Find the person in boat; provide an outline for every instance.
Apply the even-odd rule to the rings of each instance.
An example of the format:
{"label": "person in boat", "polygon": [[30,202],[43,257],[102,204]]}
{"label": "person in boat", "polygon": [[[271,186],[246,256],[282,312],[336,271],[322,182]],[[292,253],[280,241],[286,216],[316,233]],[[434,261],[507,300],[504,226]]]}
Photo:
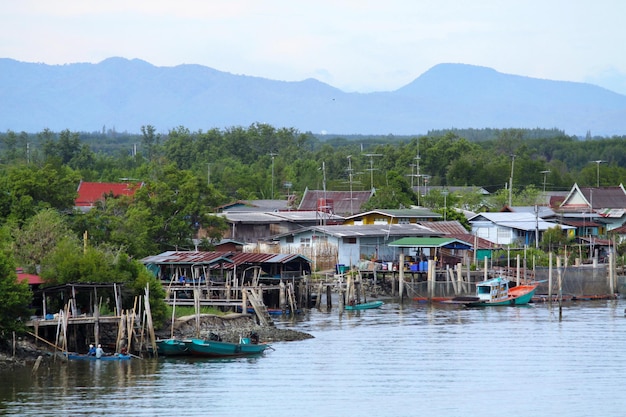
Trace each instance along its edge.
{"label": "person in boat", "polygon": [[95,356],[96,354],[96,347],[92,344],[90,344],[89,347],[88,356]]}
{"label": "person in boat", "polygon": [[104,356],[104,350],[102,348],[101,344],[98,344],[98,347],[96,348],[95,355],[98,359]]}
{"label": "person in boat", "polygon": [[259,344],[259,337],[258,333],[254,332],[253,331],[250,335],[250,340],[252,344]]}

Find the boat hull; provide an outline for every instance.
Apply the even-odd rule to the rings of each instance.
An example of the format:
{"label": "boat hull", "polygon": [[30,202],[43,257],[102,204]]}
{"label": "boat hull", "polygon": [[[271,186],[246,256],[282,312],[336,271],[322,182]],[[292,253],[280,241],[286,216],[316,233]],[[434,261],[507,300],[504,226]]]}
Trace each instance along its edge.
{"label": "boat hull", "polygon": [[508,294],[508,298],[502,300],[492,301],[485,301],[473,303],[470,303],[470,305],[475,306],[512,306],[527,305],[531,300],[536,290],[537,286],[535,285],[522,285],[524,286],[519,286],[509,289]]}
{"label": "boat hull", "polygon": [[117,361],[130,360],[132,355],[122,354],[107,355],[99,357],[81,354],[68,353],[66,356],[68,360],[76,360],[99,361]]}
{"label": "boat hull", "polygon": [[374,309],[379,308],[385,303],[382,301],[374,301],[372,302],[364,303],[351,305],[349,304],[344,306],[345,310],[359,310]]}
{"label": "boat hull", "polygon": [[270,346],[266,344],[255,344],[251,343],[246,339],[246,343],[231,343],[218,341],[197,339],[192,339],[185,342],[190,353],[195,356],[210,357],[232,357],[258,355],[264,352]]}
{"label": "boat hull", "polygon": [[185,342],[180,340],[174,339],[163,339],[156,341],[157,351],[159,355],[166,356],[180,356],[189,355],[190,353],[187,346]]}

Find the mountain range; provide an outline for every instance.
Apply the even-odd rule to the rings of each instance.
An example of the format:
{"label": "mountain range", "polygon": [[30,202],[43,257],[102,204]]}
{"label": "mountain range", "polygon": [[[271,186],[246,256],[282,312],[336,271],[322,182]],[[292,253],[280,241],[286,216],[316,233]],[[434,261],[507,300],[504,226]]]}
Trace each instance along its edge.
{"label": "mountain range", "polygon": [[465,128],[557,128],[571,135],[584,135],[589,132],[595,136],[626,135],[626,96],[591,84],[540,79],[501,73],[489,68],[464,64],[440,64],[431,68],[412,82],[394,91],[366,93],[345,92],[314,79],[289,82],[223,72],[205,66],[185,64],[173,67],[159,67],[138,59],[110,58],[96,64],[82,63],[55,65],[22,62],[5,58],[0,60],[0,130],[39,132],[45,129],[93,132],[108,129],[138,133],[143,125],[153,125],[159,133],[183,126],[193,131],[265,123],[278,127],[292,127],[303,132],[340,134],[407,135],[425,134],[432,129]]}

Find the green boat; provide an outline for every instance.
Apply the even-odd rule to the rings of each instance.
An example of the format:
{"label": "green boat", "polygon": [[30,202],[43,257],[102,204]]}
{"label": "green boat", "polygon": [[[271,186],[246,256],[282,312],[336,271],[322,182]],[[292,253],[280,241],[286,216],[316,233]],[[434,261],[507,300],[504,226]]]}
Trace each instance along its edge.
{"label": "green boat", "polygon": [[371,302],[362,303],[356,304],[348,304],[344,306],[345,310],[359,310],[374,309],[379,308],[385,303],[382,301],[373,301]]}
{"label": "green boat", "polygon": [[165,356],[178,356],[189,355],[190,353],[186,344],[184,341],[176,339],[161,339],[156,341],[158,355]]}
{"label": "green boat", "polygon": [[267,349],[271,347],[267,344],[257,343],[253,343],[250,338],[241,338],[239,343],[232,343],[220,341],[197,339],[186,340],[185,343],[189,351],[192,355],[206,357],[211,357],[215,358],[220,357],[226,357],[249,356],[262,354]]}

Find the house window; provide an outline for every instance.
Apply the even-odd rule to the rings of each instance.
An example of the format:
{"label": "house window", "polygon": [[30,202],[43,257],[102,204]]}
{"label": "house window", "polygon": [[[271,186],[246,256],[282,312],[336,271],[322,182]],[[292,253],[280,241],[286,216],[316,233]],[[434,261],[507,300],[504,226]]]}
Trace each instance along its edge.
{"label": "house window", "polygon": [[388,220],[385,218],[375,218],[374,220],[374,224],[377,225],[384,225],[388,224]]}
{"label": "house window", "polygon": [[354,237],[347,237],[343,238],[343,243],[346,244],[355,244],[357,243],[357,239]]}
{"label": "house window", "polygon": [[408,218],[398,218],[398,224],[410,224],[410,219]]}
{"label": "house window", "polygon": [[300,246],[303,247],[310,247],[311,245],[311,239],[309,238],[301,238],[300,241]]}
{"label": "house window", "polygon": [[294,243],[294,237],[292,236],[287,236],[286,239],[286,243]]}

